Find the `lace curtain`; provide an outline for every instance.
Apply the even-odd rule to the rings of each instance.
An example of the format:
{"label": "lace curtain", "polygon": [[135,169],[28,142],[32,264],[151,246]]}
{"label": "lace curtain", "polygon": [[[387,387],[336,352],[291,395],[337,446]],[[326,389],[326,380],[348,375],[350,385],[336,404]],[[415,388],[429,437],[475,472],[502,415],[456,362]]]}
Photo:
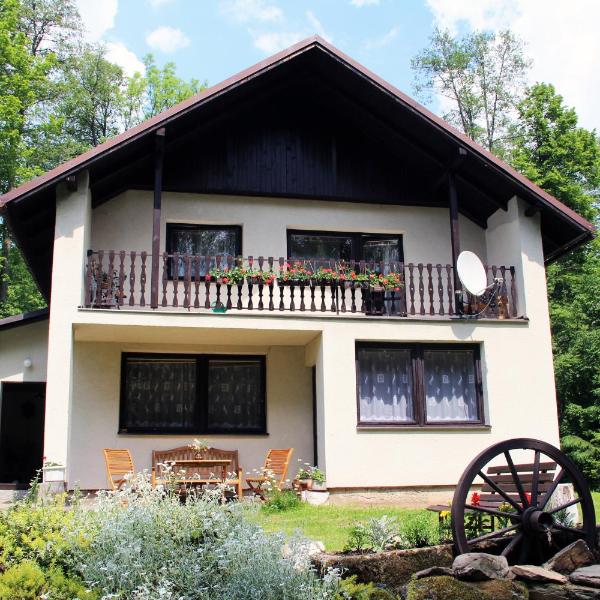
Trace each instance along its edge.
{"label": "lace curtain", "polygon": [[122,425],[127,428],[154,428],[180,430],[193,429],[195,425],[196,397],[196,359],[145,358],[141,359],[128,358],[126,362],[126,422]]}
{"label": "lace curtain", "polygon": [[396,349],[383,350],[378,348],[360,348],[358,352],[360,411],[360,422],[414,422],[414,417],[412,391],[413,387],[412,380],[411,354],[410,350]]}
{"label": "lace curtain", "polygon": [[424,370],[427,422],[448,421],[475,421],[479,420],[476,386],[475,370],[473,352],[468,350],[433,350],[424,352]]}

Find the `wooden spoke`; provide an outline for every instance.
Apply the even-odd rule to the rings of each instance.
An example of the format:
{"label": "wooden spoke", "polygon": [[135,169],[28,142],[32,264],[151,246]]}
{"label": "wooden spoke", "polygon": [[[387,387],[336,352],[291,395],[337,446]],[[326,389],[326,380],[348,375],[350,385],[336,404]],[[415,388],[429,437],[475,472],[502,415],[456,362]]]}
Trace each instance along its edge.
{"label": "wooden spoke", "polygon": [[552,526],[554,529],[558,529],[581,537],[586,537],[587,534],[584,530],[565,526],[559,524],[555,524]]}
{"label": "wooden spoke", "polygon": [[552,495],[557,488],[563,478],[565,474],[565,470],[561,469],[557,476],[552,483],[539,503],[539,506],[542,510],[546,506],[550,499]]}
{"label": "wooden spoke", "polygon": [[517,511],[522,512],[523,508],[514,500],[491,479],[481,471],[479,471],[478,475],[495,491],[503,497],[506,501],[508,503],[514,507]]}
{"label": "wooden spoke", "polygon": [[533,471],[532,488],[531,497],[532,505],[538,506],[538,490],[539,486],[540,466],[540,450],[535,450],[534,466]]}
{"label": "wooden spoke", "polygon": [[521,542],[523,538],[523,534],[520,532],[515,535],[507,546],[502,550],[501,555],[507,557]]}
{"label": "wooden spoke", "polygon": [[581,498],[577,498],[573,500],[558,507],[553,507],[551,510],[547,511],[549,514],[553,514],[571,506],[579,503],[583,500]]}
{"label": "wooden spoke", "polygon": [[473,510],[501,517],[515,519],[520,521],[522,517],[518,514],[514,513],[509,513],[490,508],[483,506],[469,504],[465,504],[465,509]]}
{"label": "wooden spoke", "polygon": [[511,456],[509,450],[505,450],[504,454],[513,479],[518,491],[523,507],[527,507],[529,503],[528,502],[520,479],[518,475],[514,464]]}
{"label": "wooden spoke", "polygon": [[501,536],[506,533],[514,530],[520,527],[520,523],[515,525],[496,530],[487,534],[482,535],[476,538],[471,539],[467,540],[470,545],[486,540],[495,538]]}

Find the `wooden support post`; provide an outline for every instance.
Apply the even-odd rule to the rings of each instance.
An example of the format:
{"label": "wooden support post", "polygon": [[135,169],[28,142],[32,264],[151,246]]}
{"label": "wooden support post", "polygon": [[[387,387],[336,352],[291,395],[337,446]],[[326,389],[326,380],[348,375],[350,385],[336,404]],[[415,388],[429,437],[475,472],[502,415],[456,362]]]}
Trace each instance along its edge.
{"label": "wooden support post", "polygon": [[162,181],[164,156],[165,128],[161,128],[156,131],[155,154],[154,185],[153,221],[152,244],[151,281],[151,309],[158,309],[159,269],[161,261],[160,252],[161,205],[162,197]]}
{"label": "wooden support post", "polygon": [[452,261],[454,278],[455,304],[457,314],[462,314],[462,285],[457,270],[457,260],[460,253],[459,218],[458,205],[458,199],[454,174],[450,171],[448,175],[449,199],[450,229],[451,237]]}

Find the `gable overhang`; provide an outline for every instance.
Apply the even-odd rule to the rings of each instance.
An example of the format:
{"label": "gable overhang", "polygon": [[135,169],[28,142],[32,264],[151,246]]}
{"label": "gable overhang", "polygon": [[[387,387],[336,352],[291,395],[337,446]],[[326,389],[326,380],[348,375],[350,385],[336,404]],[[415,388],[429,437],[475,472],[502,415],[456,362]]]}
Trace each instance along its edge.
{"label": "gable overhang", "polygon": [[107,198],[126,189],[118,174],[152,156],[156,132],[164,127],[168,130],[167,147],[192,131],[202,131],[202,125],[215,123],[249,104],[264,101],[273,90],[292,85],[294,81],[313,84],[347,115],[361,115],[355,120],[393,146],[402,146],[404,155],[438,170],[437,183],[427,183],[431,192],[446,185],[447,173],[455,170],[461,212],[484,227],[488,217],[497,209],[505,209],[509,199],[516,195],[530,204],[530,214],[540,213],[546,263],[593,238],[595,231],[592,224],[499,159],[409,97],[316,35],[297,44],[188,99],[77,157],[10,191],[0,198],[0,206],[42,292],[49,297],[55,206],[55,186],[87,168],[94,196],[94,186]]}

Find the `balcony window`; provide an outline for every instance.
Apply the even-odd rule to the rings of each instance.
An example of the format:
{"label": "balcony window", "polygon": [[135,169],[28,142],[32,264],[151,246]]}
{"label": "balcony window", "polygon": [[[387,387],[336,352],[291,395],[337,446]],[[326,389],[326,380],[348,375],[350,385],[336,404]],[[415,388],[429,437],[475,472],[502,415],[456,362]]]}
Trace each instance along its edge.
{"label": "balcony window", "polygon": [[358,261],[363,260],[376,263],[394,263],[403,261],[402,235],[392,235],[357,233],[347,233],[318,231],[288,230],[288,257],[294,259],[348,261]]}
{"label": "balcony window", "polygon": [[[178,253],[182,255],[198,255],[202,257],[200,261],[200,275],[204,276],[207,271],[207,263],[209,269],[215,266],[215,261],[212,257],[207,261],[206,257],[222,256],[227,257],[236,257],[242,254],[242,227],[235,225],[224,226],[220,225],[184,224],[167,223],[166,248],[168,254]],[[179,278],[183,278],[185,273],[184,259],[179,258],[178,273]],[[171,278],[174,271],[173,258],[169,262],[169,278]]]}
{"label": "balcony window", "polygon": [[439,426],[482,425],[483,421],[479,348],[475,345],[413,345],[363,343],[357,345],[356,355],[358,408],[359,426],[404,426]]}
{"label": "balcony window", "polygon": [[120,433],[167,433],[174,434],[197,433],[233,433],[258,434],[265,433],[265,359],[261,356],[209,356],[145,354],[122,354]]}

